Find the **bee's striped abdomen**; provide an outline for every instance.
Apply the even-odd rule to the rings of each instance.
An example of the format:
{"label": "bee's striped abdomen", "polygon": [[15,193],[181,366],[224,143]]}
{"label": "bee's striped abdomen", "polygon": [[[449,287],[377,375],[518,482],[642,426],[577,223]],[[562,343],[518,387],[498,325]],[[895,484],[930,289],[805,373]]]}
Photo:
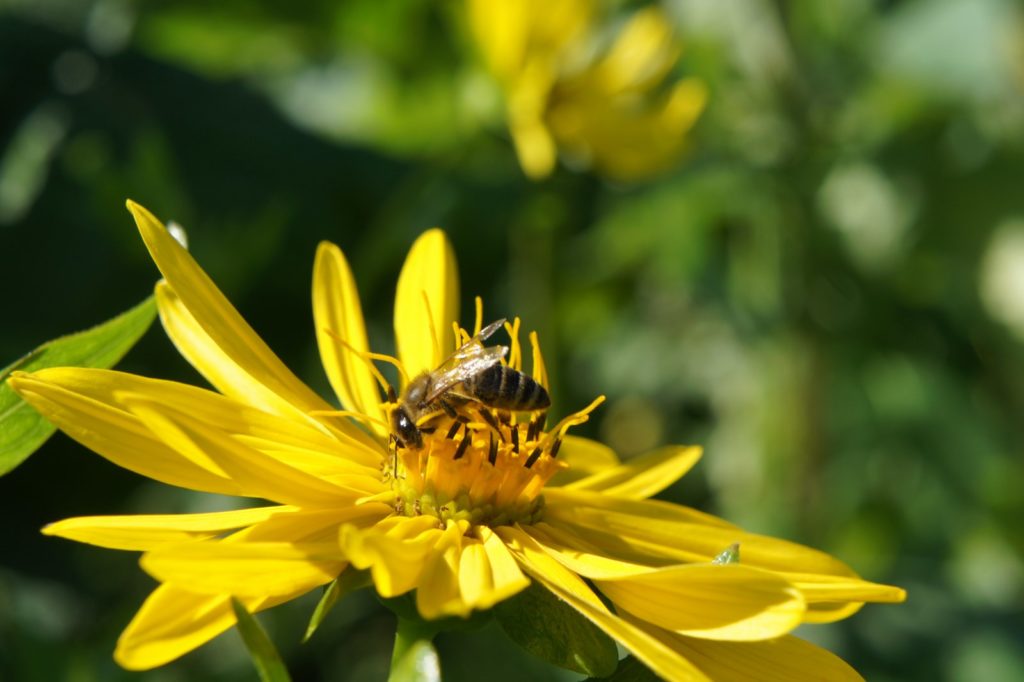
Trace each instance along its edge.
{"label": "bee's striped abdomen", "polygon": [[550,398],[546,389],[529,376],[499,363],[483,371],[464,382],[467,392],[480,402],[490,407],[514,411],[533,411],[547,408],[550,404]]}

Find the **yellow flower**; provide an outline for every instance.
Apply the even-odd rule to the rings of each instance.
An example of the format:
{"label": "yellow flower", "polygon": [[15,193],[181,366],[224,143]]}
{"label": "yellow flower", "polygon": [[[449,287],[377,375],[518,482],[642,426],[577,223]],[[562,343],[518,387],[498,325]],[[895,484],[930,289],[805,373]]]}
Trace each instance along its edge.
{"label": "yellow flower", "polygon": [[644,8],[631,16],[610,46],[595,58],[593,47],[598,33],[593,26],[594,0],[525,0],[514,2],[467,0],[468,27],[486,64],[504,91],[510,130],[524,173],[535,179],[549,175],[554,167],[558,150],[579,163],[590,166],[615,179],[636,180],[668,168],[686,149],[688,132],[705,106],[708,92],[703,82],[693,78],[667,83],[681,51],[668,19],[657,7]]}
{"label": "yellow flower", "polygon": [[[334,579],[350,566],[368,570],[377,592],[386,598],[415,591],[415,604],[422,617],[462,616],[491,607],[536,581],[596,624],[658,674],[671,681],[737,677],[785,679],[856,679],[854,671],[833,655],[787,634],[801,622],[827,622],[848,616],[868,601],[901,601],[903,590],[864,581],[836,559],[807,547],[753,534],[690,508],[648,499],[680,478],[700,457],[696,447],[667,447],[623,464],[600,443],[567,434],[599,401],[546,429],[538,416],[516,418],[481,406],[463,405],[458,423],[444,415],[423,428],[423,449],[389,446],[388,407],[381,399],[353,277],[339,248],[321,243],[314,268],[313,303],[317,338],[326,371],[345,411],[338,411],[298,380],[257,336],[193,259],[145,208],[128,202],[146,244],[164,278],[155,289],[163,326],[179,350],[218,391],[109,370],[61,368],[16,374],[10,381],[19,394],[73,438],[120,466],[165,483],[200,491],[270,500],[273,505],[216,513],[71,518],[46,526],[44,533],[116,549],[143,551],[141,566],[160,583],[121,636],[114,657],[124,668],[145,669],[168,663],[233,625],[232,595],[253,612],[284,602]],[[407,378],[435,367],[468,333],[453,325],[458,298],[456,263],[445,234],[433,229],[416,240],[399,277],[394,317],[400,367]],[[510,324],[510,366],[523,367],[518,320]],[[537,337],[531,333],[533,378],[546,382]],[[722,564],[713,558],[737,542],[743,561]]]}

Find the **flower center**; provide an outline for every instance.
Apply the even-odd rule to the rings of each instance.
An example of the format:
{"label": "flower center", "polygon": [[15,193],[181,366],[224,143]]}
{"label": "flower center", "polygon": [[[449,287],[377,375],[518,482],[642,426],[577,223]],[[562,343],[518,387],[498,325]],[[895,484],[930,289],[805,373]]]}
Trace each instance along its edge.
{"label": "flower center", "polygon": [[545,413],[536,414],[526,422],[517,423],[509,413],[478,405],[462,411],[455,419],[444,416],[423,427],[423,447],[417,450],[394,445],[391,459],[385,465],[385,476],[390,480],[395,496],[396,513],[408,516],[431,515],[443,520],[466,520],[473,524],[495,526],[516,523],[532,524],[541,519],[544,503],[542,489],[552,476],[568,465],[556,459],[568,424],[562,423],[559,429],[544,433]]}

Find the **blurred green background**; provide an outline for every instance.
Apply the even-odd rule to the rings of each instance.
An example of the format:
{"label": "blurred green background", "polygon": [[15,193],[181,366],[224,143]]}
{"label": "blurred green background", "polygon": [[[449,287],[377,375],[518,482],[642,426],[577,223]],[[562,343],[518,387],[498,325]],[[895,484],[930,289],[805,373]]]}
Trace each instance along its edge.
{"label": "blurred green background", "polygon": [[[650,182],[622,185],[564,166],[543,183],[525,180],[510,143],[497,90],[480,66],[460,21],[461,4],[420,0],[282,3],[7,0],[0,8],[0,366],[52,337],[105,320],[147,296],[157,275],[123,206],[128,196],[187,229],[193,254],[265,339],[304,378],[327,395],[313,340],[308,288],[316,243],[329,238],[346,251],[360,286],[374,345],[388,350],[395,278],[411,240],[431,225],[447,229],[460,259],[465,315],[475,294],[485,297],[487,318],[518,314],[541,335],[561,412],[608,394],[589,431],[628,457],[665,442],[700,442],[707,450],[699,468],[663,495],[760,531],[810,544],[839,556],[868,578],[908,589],[905,606],[870,606],[843,623],[799,631],[840,654],[871,680],[1024,680],[1024,123],[1024,10],[1013,0],[674,1],[665,4],[686,46],[679,73],[702,77],[712,93],[687,159]],[[148,482],[109,464],[59,435],[0,484],[0,680],[245,680],[254,672],[234,631],[163,669],[140,674],[121,671],[110,659],[116,637],[153,585],[133,555],[42,537],[40,526],[71,515],[209,510],[226,502]],[[285,605],[262,617],[298,680],[383,680],[390,656],[394,619],[367,594],[344,601],[308,645],[297,644],[316,597]],[[438,640],[446,679],[542,679],[575,679],[526,656],[490,627]],[[199,383],[156,325],[120,368]]]}

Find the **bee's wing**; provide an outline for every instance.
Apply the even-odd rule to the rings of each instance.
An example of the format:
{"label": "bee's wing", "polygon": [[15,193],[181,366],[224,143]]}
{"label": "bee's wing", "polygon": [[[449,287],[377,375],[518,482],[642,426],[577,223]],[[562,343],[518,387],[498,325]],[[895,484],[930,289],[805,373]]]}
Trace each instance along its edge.
{"label": "bee's wing", "polygon": [[499,363],[509,350],[507,346],[483,346],[480,341],[491,335],[503,321],[490,325],[457,350],[436,370],[432,374],[433,379],[430,394],[425,398],[428,402],[433,401],[457,384]]}

